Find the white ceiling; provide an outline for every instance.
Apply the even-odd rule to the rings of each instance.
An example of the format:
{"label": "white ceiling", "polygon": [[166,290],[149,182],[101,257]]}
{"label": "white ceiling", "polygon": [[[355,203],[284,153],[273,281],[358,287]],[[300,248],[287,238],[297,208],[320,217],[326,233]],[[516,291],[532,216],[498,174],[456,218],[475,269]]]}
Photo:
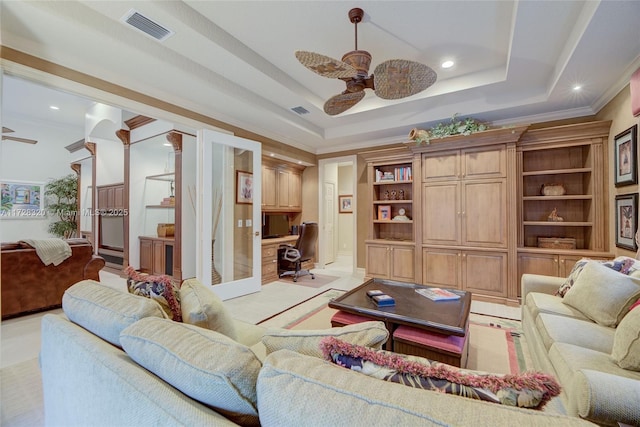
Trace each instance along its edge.
{"label": "white ceiling", "polygon": [[[405,141],[412,127],[428,127],[458,114],[497,124],[529,123],[595,114],[627,84],[630,76],[640,65],[640,1],[506,1],[191,1],[1,1],[1,44],[192,110],[317,154]],[[346,14],[355,6],[365,10],[365,19],[358,27],[358,48],[369,51],[373,56],[371,71],[383,60],[400,58],[426,63],[438,73],[438,81],[422,93],[400,100],[382,100],[369,90],[364,100],[343,114],[331,117],[322,112],[325,100],[345,90],[343,81],[321,77],[302,66],[293,56],[296,50],[314,51],[337,59],[354,48],[354,28]],[[176,33],[161,43],[121,22],[121,18],[132,8]],[[4,79],[3,112],[11,114],[29,114],[29,98],[6,87],[17,79]],[[456,61],[452,69],[439,68],[446,58]],[[311,112],[301,116],[290,110],[299,105]],[[579,83],[583,90],[576,92],[571,88]],[[28,111],[16,111],[23,104]]]}

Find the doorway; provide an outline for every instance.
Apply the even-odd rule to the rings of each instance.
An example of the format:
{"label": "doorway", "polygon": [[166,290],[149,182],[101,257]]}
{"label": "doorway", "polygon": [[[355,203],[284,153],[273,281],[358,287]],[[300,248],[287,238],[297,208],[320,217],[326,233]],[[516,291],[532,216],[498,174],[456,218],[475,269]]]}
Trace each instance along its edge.
{"label": "doorway", "polygon": [[354,274],[357,272],[357,221],[357,159],[355,155],[319,160],[319,179],[321,191],[319,191],[319,222],[321,226],[321,231],[319,237],[319,267],[322,268],[333,263],[332,267],[337,264]]}

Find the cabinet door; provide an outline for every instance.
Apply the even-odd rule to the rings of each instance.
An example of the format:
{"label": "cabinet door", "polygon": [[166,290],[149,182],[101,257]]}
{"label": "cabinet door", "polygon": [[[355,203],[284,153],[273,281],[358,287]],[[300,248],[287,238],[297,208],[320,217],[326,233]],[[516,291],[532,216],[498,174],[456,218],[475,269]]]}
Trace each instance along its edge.
{"label": "cabinet door", "polygon": [[453,183],[429,184],[423,184],[423,198],[422,202],[423,218],[423,242],[431,244],[459,244],[461,239],[460,232],[460,219],[461,213],[459,191],[460,185],[457,181]]}
{"label": "cabinet door", "polygon": [[390,246],[391,254],[391,279],[400,281],[413,282],[415,281],[415,250],[413,247],[399,246]]}
{"label": "cabinet door", "polygon": [[154,240],[152,243],[152,274],[157,275],[161,275],[165,274],[165,254],[164,241]]}
{"label": "cabinet door", "polygon": [[147,273],[151,273],[153,266],[153,254],[152,241],[145,239],[140,239],[140,271]]}
{"label": "cabinet door", "polygon": [[102,188],[98,188],[97,194],[98,198],[98,209],[107,209],[110,207],[109,202],[109,189],[108,187],[104,187]]}
{"label": "cabinet door", "polygon": [[280,207],[289,207],[289,172],[280,170],[278,173],[278,188],[277,195],[278,201],[277,205]]}
{"label": "cabinet door", "polygon": [[518,256],[518,278],[521,279],[522,274],[537,274],[551,276],[559,276],[559,269],[558,256],[554,254],[536,253],[520,253]]}
{"label": "cabinet door", "polygon": [[124,185],[113,186],[113,205],[109,208],[118,209],[123,209],[124,207]]}
{"label": "cabinet door", "polygon": [[507,253],[464,251],[462,253],[462,269],[463,289],[469,291],[484,295],[503,297],[507,296]]}
{"label": "cabinet door", "polygon": [[422,261],[423,284],[437,286],[446,288],[461,289],[460,276],[460,263],[461,255],[459,251],[455,250],[428,248],[424,248],[422,255]]}
{"label": "cabinet door", "polygon": [[383,245],[368,244],[366,247],[366,274],[368,277],[385,278],[390,278],[390,270],[389,261],[390,255],[389,246]]}
{"label": "cabinet door", "polygon": [[460,170],[459,151],[453,151],[434,154],[427,154],[423,155],[422,164],[422,177],[423,181],[442,181],[446,180],[459,179],[460,175]]}
{"label": "cabinet door", "polygon": [[463,162],[462,169],[462,177],[465,179],[480,179],[502,177],[506,177],[506,150],[503,148],[499,149],[474,149],[464,150],[461,157]]}
{"label": "cabinet door", "polygon": [[486,180],[467,182],[463,182],[463,206],[462,221],[463,229],[462,234],[463,238],[462,243],[468,245],[487,247],[507,247],[507,227],[506,182],[503,178],[496,180]]}
{"label": "cabinet door", "polygon": [[288,200],[289,204],[289,208],[298,209],[302,209],[301,195],[302,197],[301,182],[302,178],[300,174],[291,172],[289,175],[289,182],[288,187],[289,193]]}
{"label": "cabinet door", "polygon": [[277,172],[276,168],[268,166],[262,166],[262,207],[265,209],[273,209],[277,207],[277,193],[276,189],[277,179]]}

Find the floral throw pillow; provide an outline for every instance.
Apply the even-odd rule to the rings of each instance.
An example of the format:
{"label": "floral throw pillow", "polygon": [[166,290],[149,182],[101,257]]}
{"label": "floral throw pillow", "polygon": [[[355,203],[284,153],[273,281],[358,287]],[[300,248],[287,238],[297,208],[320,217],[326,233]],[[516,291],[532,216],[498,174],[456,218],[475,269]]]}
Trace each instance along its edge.
{"label": "floral throw pillow", "polygon": [[463,370],[445,364],[414,356],[407,356],[381,350],[377,350],[345,342],[332,337],[327,337],[321,341],[320,347],[323,352],[325,359],[344,367],[379,379],[417,388],[441,392],[505,405],[538,409],[542,409],[551,398],[558,395],[561,389],[555,378],[547,374],[536,372],[528,372],[516,375],[500,375]]}
{"label": "floral throw pillow", "polygon": [[146,297],[158,302],[170,319],[178,322],[182,322],[182,317],[179,293],[179,287],[173,283],[170,277],[165,275],[157,276],[137,272],[130,265],[124,270],[128,277],[127,282],[127,286],[129,293]]}
{"label": "floral throw pillow", "polygon": [[609,261],[597,261],[586,258],[581,259],[577,261],[569,275],[565,281],[555,293],[554,295],[564,297],[574,284],[587,263],[591,261],[600,263],[616,271],[629,276],[636,277],[640,277],[640,261],[629,257],[622,256]]}

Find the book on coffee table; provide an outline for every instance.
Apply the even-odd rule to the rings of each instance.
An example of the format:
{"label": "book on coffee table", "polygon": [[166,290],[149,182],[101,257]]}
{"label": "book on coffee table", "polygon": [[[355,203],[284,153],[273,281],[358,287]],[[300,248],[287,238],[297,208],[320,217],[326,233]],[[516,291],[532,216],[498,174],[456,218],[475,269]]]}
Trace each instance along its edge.
{"label": "book on coffee table", "polygon": [[460,299],[460,295],[444,289],[440,288],[432,287],[434,288],[423,288],[415,289],[415,292],[421,295],[434,301],[438,301],[455,300]]}
{"label": "book on coffee table", "polygon": [[371,297],[374,302],[377,306],[382,307],[394,306],[395,302],[394,298],[388,295],[384,294],[379,294],[381,295],[375,295]]}

